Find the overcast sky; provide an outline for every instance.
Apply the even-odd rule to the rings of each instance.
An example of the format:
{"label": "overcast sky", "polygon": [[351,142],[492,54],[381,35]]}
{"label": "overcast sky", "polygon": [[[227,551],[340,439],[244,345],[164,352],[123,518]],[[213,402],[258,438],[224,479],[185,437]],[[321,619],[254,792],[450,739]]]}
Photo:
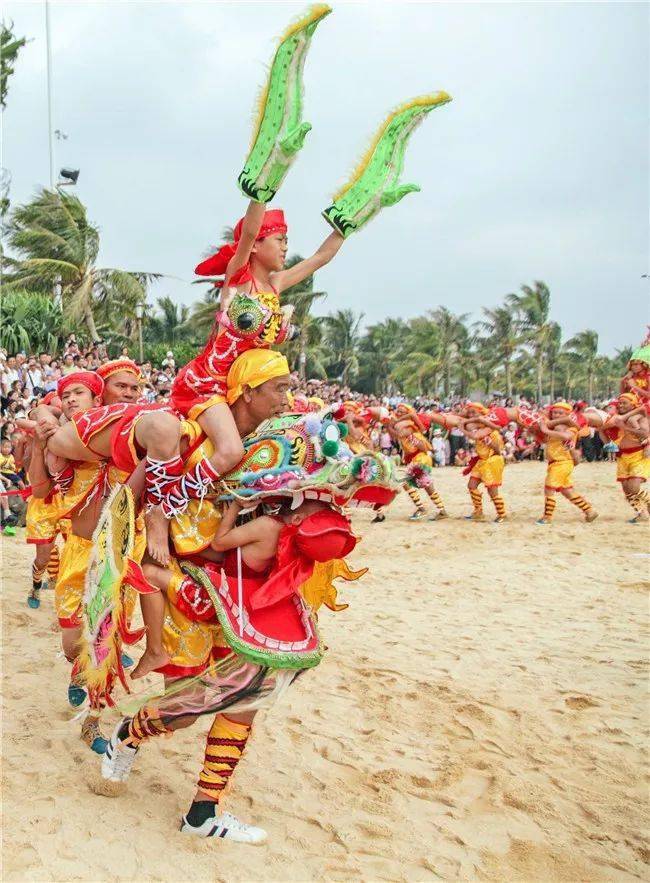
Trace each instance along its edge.
{"label": "overcast sky", "polygon": [[[648,5],[643,3],[338,3],[316,32],[306,66],[306,117],[314,127],[275,204],[287,211],[291,252],[311,253],[330,230],[319,215],[389,109],[415,95],[444,88],[455,101],[429,115],[410,143],[404,180],[420,183],[423,192],[408,197],[347,242],[336,260],[318,274],[317,287],[329,293],[321,312],[351,306],[372,323],[388,316],[411,317],[439,304],[475,317],[527,281],[545,280],[552,292],[552,314],[568,336],[587,327],[598,330],[603,353],[640,342],[648,315],[648,220],[649,163],[648,122]],[[209,243],[218,243],[222,226],[236,222],[246,205],[235,184],[249,144],[253,105],[278,35],[303,5],[283,3],[145,2],[51,3],[54,104],[53,127],[68,133],[68,140],[56,144],[56,168],[66,165],[82,169],[76,190],[102,234],[101,265],[170,274],[150,292],[190,304],[204,289],[190,284],[195,266]],[[12,174],[11,201],[25,201],[49,180],[44,3],[5,2],[3,15],[14,20],[16,33],[32,38],[16,65],[3,122],[3,164]]]}

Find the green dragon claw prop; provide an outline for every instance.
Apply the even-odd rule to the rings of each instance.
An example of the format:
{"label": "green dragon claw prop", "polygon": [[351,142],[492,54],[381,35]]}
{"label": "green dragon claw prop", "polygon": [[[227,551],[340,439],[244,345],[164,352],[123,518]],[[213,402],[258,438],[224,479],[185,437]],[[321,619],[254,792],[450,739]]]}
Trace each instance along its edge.
{"label": "green dragon claw prop", "polygon": [[302,121],[303,105],[303,69],[312,36],[317,26],[332,10],[326,4],[316,4],[298,21],[289,27],[281,39],[272,63],[267,83],[260,98],[256,123],[250,152],[238,180],[238,184],[243,194],[253,200],[262,203],[267,203],[272,200],[303,145],[306,136],[311,129],[311,124]]}
{"label": "green dragon claw prop", "polygon": [[415,99],[401,106],[389,115],[379,130],[372,144],[351,178],[335,196],[333,204],[322,213],[328,223],[345,238],[363,227],[384,207],[395,205],[408,193],[419,192],[420,188],[414,184],[399,185],[398,180],[402,172],[406,147],[410,136],[427,114],[452,100],[446,92],[440,92]]}

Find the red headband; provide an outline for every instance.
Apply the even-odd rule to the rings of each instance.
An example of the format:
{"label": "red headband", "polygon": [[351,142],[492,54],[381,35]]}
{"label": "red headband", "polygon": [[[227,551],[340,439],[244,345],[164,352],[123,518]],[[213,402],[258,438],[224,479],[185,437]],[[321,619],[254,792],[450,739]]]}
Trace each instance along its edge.
{"label": "red headband", "polygon": [[94,396],[101,396],[104,389],[104,382],[97,372],[85,371],[77,371],[69,374],[59,380],[57,384],[57,393],[61,397],[65,389],[74,384],[80,384],[84,386],[92,392]]}
{"label": "red headband", "polygon": [[[242,233],[244,218],[238,221],[233,230],[234,244],[227,244],[221,247],[218,252],[200,263],[195,269],[195,274],[203,276],[224,276],[229,262],[234,255]],[[256,241],[262,240],[276,233],[286,233],[288,229],[285,220],[283,211],[279,209],[266,211]],[[239,285],[252,280],[249,263],[247,263],[231,277],[230,284]]]}
{"label": "red headband", "polygon": [[124,372],[133,374],[138,380],[142,379],[141,371],[135,362],[127,358],[112,360],[102,365],[98,368],[96,373],[105,381],[114,374]]}

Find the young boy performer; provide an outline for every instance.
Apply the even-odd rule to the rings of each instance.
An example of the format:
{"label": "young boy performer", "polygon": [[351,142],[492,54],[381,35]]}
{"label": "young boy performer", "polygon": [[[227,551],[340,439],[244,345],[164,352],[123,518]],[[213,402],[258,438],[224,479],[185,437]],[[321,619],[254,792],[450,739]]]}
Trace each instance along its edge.
{"label": "young boy performer", "polygon": [[482,482],[486,488],[496,510],[496,524],[506,520],[506,512],[504,500],[500,493],[505,463],[502,453],[504,446],[504,442],[500,432],[482,423],[488,414],[488,409],[479,402],[469,402],[465,409],[464,434],[475,442],[475,456],[470,463],[468,489],[474,510],[468,518],[477,521],[483,521],[482,495],[479,487]]}
{"label": "young boy performer", "polygon": [[650,421],[636,393],[626,392],[620,395],[616,403],[617,414],[609,418],[599,432],[604,442],[613,441],[618,445],[617,462],[617,481],[621,483],[623,493],[635,513],[630,523],[635,524],[648,520],[650,509],[650,497],[647,491],[641,489],[641,485],[647,481],[650,476],[650,458],[646,455],[650,438]]}
{"label": "young boy performer", "polygon": [[419,494],[419,489],[424,490],[438,510],[438,513],[431,516],[431,521],[447,517],[447,513],[442,499],[434,487],[432,476],[433,464],[432,449],[416,412],[412,406],[402,403],[395,409],[392,424],[392,429],[402,455],[403,464],[407,466],[407,478],[402,487],[411,499],[415,507],[415,512],[408,518],[413,521],[420,520],[426,516],[426,511]]}
{"label": "young boy performer", "polygon": [[543,415],[537,423],[537,431],[546,439],[546,458],[548,463],[544,491],[545,499],[544,514],[536,523],[542,525],[551,523],[556,504],[555,496],[558,492],[583,512],[587,522],[591,524],[599,515],[587,500],[574,490],[572,478],[575,466],[572,450],[575,446],[579,432],[572,416],[573,409],[569,403],[561,401],[549,406],[548,416],[553,423],[553,429]]}

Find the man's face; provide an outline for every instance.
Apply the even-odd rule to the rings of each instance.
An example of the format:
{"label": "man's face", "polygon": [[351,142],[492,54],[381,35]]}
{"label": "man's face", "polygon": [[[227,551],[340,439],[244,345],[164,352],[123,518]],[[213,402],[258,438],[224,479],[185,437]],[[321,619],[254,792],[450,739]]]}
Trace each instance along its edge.
{"label": "man's face", "polygon": [[634,404],[627,399],[619,399],[617,405],[618,412],[621,414],[625,414],[629,412],[635,408]]}
{"label": "man's face", "polygon": [[7,365],[9,369],[15,369],[16,367],[16,358],[12,356],[7,359]]}
{"label": "man's face", "polygon": [[95,403],[95,397],[91,391],[84,385],[80,383],[74,383],[65,388],[61,396],[61,403],[63,412],[66,418],[70,419],[76,414],[82,413],[87,410],[93,407]]}
{"label": "man's face", "polygon": [[131,372],[122,371],[112,375],[106,381],[103,396],[103,400],[104,404],[108,405],[120,402],[130,403],[134,403],[140,398],[140,380]]}
{"label": "man's face", "polygon": [[248,412],[257,425],[267,419],[285,412],[289,406],[287,395],[290,385],[290,379],[288,374],[270,380],[253,389],[245,388],[244,399],[247,405]]}
{"label": "man's face", "polygon": [[73,365],[74,359],[72,355],[69,354],[65,356],[64,360],[65,366],[69,366]]}
{"label": "man's face", "polygon": [[33,371],[36,367],[36,359],[31,357],[28,361],[28,368]]}
{"label": "man's face", "polygon": [[52,357],[48,354],[40,354],[39,359],[41,366],[44,367],[50,364],[52,360]]}
{"label": "man's face", "polygon": [[18,354],[16,357],[16,362],[18,366],[20,366],[25,362],[26,358],[23,354]]}

